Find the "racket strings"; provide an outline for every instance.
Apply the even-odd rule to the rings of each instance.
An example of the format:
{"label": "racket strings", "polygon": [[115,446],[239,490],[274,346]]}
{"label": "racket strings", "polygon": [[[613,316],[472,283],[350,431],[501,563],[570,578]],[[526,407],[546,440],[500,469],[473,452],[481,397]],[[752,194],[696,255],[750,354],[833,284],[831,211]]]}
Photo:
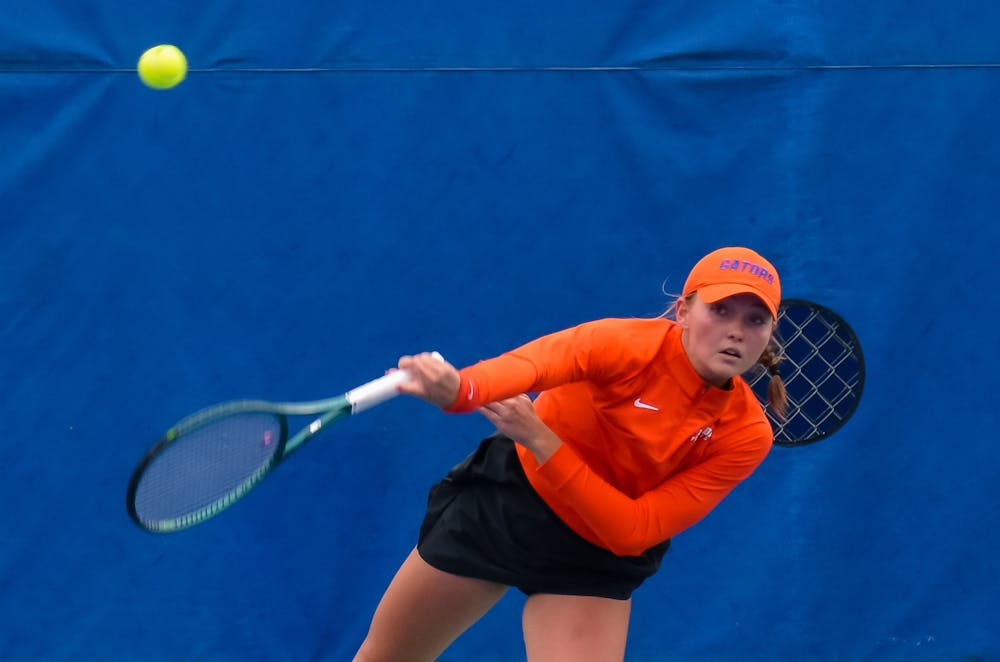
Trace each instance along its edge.
{"label": "racket strings", "polygon": [[271,466],[279,448],[283,431],[281,418],[273,414],[253,412],[235,414],[200,424],[190,430],[182,430],[146,467],[135,493],[135,510],[138,517],[150,528],[165,530],[185,527],[212,516],[232,503],[259,481]]}
{"label": "racket strings", "polygon": [[[783,420],[768,414],[775,432],[775,444],[794,445],[823,439],[837,429],[853,414],[860,396],[864,373],[860,347],[856,337],[848,325],[831,311],[807,302],[791,302],[783,305],[779,321],[779,340],[784,359],[781,374],[786,387],[789,407],[787,418]],[[766,401],[766,372],[759,370],[746,379],[762,401]]]}

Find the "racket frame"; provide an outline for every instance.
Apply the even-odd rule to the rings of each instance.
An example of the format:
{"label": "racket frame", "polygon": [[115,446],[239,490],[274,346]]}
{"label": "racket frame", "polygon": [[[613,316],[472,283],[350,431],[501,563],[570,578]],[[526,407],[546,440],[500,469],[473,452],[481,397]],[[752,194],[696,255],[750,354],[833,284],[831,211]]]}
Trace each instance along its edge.
{"label": "racket frame", "polygon": [[[797,412],[790,410],[784,420],[767,411],[768,418],[775,430],[774,443],[779,446],[792,447],[807,445],[826,439],[844,426],[857,410],[863,392],[866,375],[864,357],[860,341],[856,333],[843,317],[828,307],[809,300],[792,298],[782,300],[779,310],[779,324],[788,309],[792,307],[808,308],[813,315],[821,318],[831,335],[823,339],[821,345],[834,339],[849,350],[849,356],[857,365],[857,372],[853,380],[845,380],[835,371],[841,362],[830,371],[847,386],[847,395],[829,406],[849,400],[844,410],[835,410],[830,413],[837,419],[819,431],[800,438],[785,434],[785,426]],[[766,375],[760,366],[756,366],[751,373],[744,375],[745,380],[751,385],[763,405],[766,405]],[[794,338],[777,338],[782,348],[783,366],[787,363],[793,366],[795,372],[791,375],[783,375],[787,381],[789,377],[795,378],[801,370],[802,360],[787,354],[786,347]],[[801,331],[800,323],[789,320],[797,331]],[[820,427],[806,415],[814,430]],[[807,338],[810,343],[815,339]]]}
{"label": "racket frame", "polygon": [[[131,475],[126,496],[127,510],[132,520],[143,529],[157,533],[169,533],[193,526],[217,515],[244,496],[277,466],[331,423],[375,406],[397,395],[399,385],[409,379],[409,372],[402,370],[394,370],[379,378],[364,384],[341,395],[325,399],[305,402],[273,402],[262,400],[238,400],[221,403],[200,410],[178,421],[144,454]],[[219,499],[188,513],[170,519],[154,520],[143,518],[136,508],[136,498],[144,475],[151,464],[176,442],[187,434],[228,417],[248,413],[274,415],[280,426],[279,440],[270,460]],[[320,415],[288,439],[288,416],[311,416]]]}

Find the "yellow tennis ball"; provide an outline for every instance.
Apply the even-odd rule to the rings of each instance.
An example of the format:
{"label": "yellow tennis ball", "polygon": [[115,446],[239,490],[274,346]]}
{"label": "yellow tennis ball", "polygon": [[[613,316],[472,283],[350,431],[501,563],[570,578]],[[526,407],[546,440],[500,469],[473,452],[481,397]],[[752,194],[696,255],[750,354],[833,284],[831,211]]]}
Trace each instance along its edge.
{"label": "yellow tennis ball", "polygon": [[138,74],[143,83],[152,88],[162,90],[174,87],[183,81],[187,72],[187,60],[182,51],[175,46],[167,44],[161,44],[148,49],[140,57],[138,63]]}

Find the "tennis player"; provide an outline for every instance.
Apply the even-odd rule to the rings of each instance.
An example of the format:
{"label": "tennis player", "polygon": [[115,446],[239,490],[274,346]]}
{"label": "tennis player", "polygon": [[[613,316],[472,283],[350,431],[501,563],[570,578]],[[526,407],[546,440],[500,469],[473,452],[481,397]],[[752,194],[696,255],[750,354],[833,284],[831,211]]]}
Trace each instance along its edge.
{"label": "tennis player", "polygon": [[[772,444],[772,429],[758,400],[740,375],[759,362],[770,371],[769,406],[783,412],[785,399],[773,337],[781,297],[778,273],[770,263],[751,249],[727,246],[702,258],[689,273],[681,295],[663,317],[652,319],[602,319],[548,335],[459,371],[428,353],[402,357],[397,366],[413,374],[400,390],[454,413],[480,411],[497,430],[431,489],[417,544],[385,591],[355,661],[432,661],[494,605],[511,585],[526,593],[522,624],[527,660],[535,662],[623,660],[633,591],[659,568],[671,538],[702,519],[764,460]],[[540,393],[533,402],[525,393]]]}

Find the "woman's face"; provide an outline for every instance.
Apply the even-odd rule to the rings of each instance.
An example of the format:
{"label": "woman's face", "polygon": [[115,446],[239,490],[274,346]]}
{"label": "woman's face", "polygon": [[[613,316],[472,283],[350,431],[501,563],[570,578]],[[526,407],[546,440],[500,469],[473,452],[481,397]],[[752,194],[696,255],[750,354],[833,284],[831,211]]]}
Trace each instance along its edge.
{"label": "woman's face", "polygon": [[716,386],[724,386],[732,377],[743,373],[756,363],[767,346],[774,327],[774,321],[769,311],[760,299],[751,294],[734,295],[710,304],[704,303],[696,293],[689,299],[678,300],[676,319],[683,329],[682,342],[688,356],[699,375],[708,382]]}

